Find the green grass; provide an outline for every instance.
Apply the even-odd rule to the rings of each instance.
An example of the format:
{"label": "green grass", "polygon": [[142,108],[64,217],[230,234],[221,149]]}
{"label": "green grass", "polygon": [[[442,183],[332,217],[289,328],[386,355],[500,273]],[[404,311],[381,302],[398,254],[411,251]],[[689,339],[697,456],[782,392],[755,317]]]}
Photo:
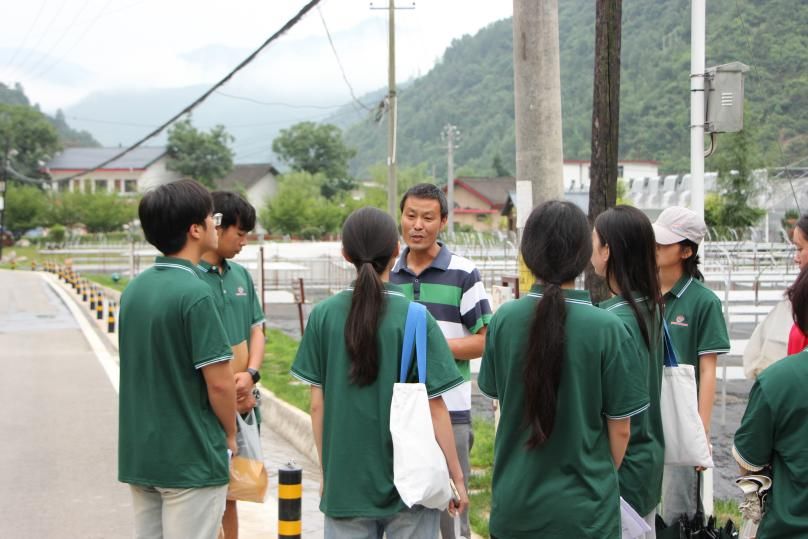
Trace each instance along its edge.
{"label": "green grass", "polygon": [[122,277],[116,282],[112,279],[110,275],[102,274],[82,274],[83,277],[100,285],[122,292],[130,280],[126,277]]}
{"label": "green grass", "polygon": [[281,399],[308,413],[310,406],[310,387],[294,378],[289,373],[299,342],[293,338],[276,329],[268,329],[264,363],[261,368],[261,383]]}
{"label": "green grass", "polygon": [[727,500],[723,499],[714,499],[714,511],[718,525],[723,526],[727,520],[732,520],[736,527],[740,527],[742,518],[738,505],[740,501],[731,499]]}
{"label": "green grass", "polygon": [[469,479],[469,495],[470,503],[469,516],[471,528],[478,534],[486,538],[489,534],[488,526],[491,504],[491,490],[493,465],[494,433],[494,426],[492,421],[473,418],[474,442],[470,456],[471,472]]}

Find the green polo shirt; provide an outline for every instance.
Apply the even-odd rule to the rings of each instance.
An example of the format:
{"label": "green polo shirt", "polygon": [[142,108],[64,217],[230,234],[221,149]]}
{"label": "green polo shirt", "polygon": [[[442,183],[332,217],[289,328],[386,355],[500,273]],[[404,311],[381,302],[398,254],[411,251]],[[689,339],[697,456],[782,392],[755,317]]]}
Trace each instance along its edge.
{"label": "green polo shirt", "polygon": [[633,340],[617,316],[593,306],[586,291],[566,290],[565,352],[557,398],[557,410],[553,432],[548,440],[536,449],[528,450],[525,445],[530,435],[524,419],[523,364],[531,322],[543,288],[535,284],[528,295],[501,306],[490,322],[478,384],[483,394],[500,401],[501,416],[495,440],[491,514],[489,527],[492,535],[511,538],[620,537],[620,518],[618,476],[611,456],[606,420],[635,416],[650,406],[645,373],[636,367],[640,360]]}
{"label": "green polo shirt", "polygon": [[190,261],[171,257],[158,257],[155,264],[130,282],[121,296],[119,327],[120,382],[119,409],[118,479],[124,483],[171,488],[194,488],[228,484],[229,476],[226,437],[208,399],[206,383],[200,369],[213,363],[231,360],[232,353],[209,286],[202,282]]}
{"label": "green polo shirt", "polygon": [[727,354],[730,350],[730,342],[720,300],[703,282],[685,274],[664,297],[665,305],[665,317],[668,323],[672,342],[677,355],[678,363],[694,365],[697,386],[700,380],[699,357],[708,354]]}
{"label": "green polo shirt", "polygon": [[808,402],[804,392],[808,384],[808,348],[800,353],[784,358],[761,372],[752,388],[745,413],[734,440],[733,455],[741,466],[755,472],[768,465],[772,467],[772,489],[769,494],[766,511],[757,533],[758,539],[781,538],[808,538]]}
{"label": "green polo shirt", "polygon": [[257,293],[251,276],[248,270],[239,264],[225,260],[220,268],[212,265],[201,259],[197,266],[202,277],[211,287],[231,344],[236,345],[249,340],[252,328],[263,323],[265,319],[260,299]]}
{"label": "green polo shirt", "polygon": [[653,313],[647,309],[648,299],[635,293],[634,297],[649,333],[651,344],[650,351],[646,344],[636,317],[628,302],[622,296],[616,296],[600,304],[599,307],[618,316],[624,324],[638,352],[638,362],[632,368],[642,372],[646,378],[650,403],[649,409],[631,418],[631,437],[625,456],[618,473],[620,484],[620,495],[641,515],[646,515],[652,512],[661,499],[661,488],[664,465],[664,437],[662,427],[660,400],[664,350],[663,350],[660,314],[655,308]]}
{"label": "green polo shirt", "polygon": [[[317,304],[312,311],[291,371],[294,376],[307,383],[322,387],[325,399],[322,450],[324,487],[320,510],[329,517],[358,517],[379,518],[393,515],[406,507],[400,498],[393,483],[393,449],[389,423],[393,386],[398,380],[404,327],[410,302],[398,287],[386,283],[384,311],[378,329],[379,372],[375,383],[361,387],[349,382],[350,359],[345,346],[344,330],[352,296],[350,288]],[[463,383],[445,339],[432,316],[427,315],[427,365],[426,388],[431,399]],[[417,381],[414,360],[411,381]]]}

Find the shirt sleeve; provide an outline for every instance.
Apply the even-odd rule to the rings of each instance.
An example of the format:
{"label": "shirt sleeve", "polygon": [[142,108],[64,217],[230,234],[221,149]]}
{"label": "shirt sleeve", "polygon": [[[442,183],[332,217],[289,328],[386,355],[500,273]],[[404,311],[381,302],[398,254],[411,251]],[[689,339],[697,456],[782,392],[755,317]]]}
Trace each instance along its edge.
{"label": "shirt sleeve", "polygon": [[498,324],[498,318],[495,314],[490,321],[485,337],[485,346],[477,381],[481,393],[487,397],[493,399],[498,399],[496,368],[495,344]]}
{"label": "shirt sleeve", "polygon": [[185,312],[185,331],[189,339],[193,364],[195,368],[199,369],[211,364],[232,359],[232,350],[218,310],[215,305],[212,295],[208,293],[192,303]]}
{"label": "shirt sleeve", "polygon": [[709,301],[705,302],[705,306],[702,312],[702,318],[700,322],[697,340],[697,353],[699,356],[709,354],[727,354],[730,350],[730,345],[728,333],[722,310],[722,306],[720,301],[713,293]]}
{"label": "shirt sleeve", "polygon": [[772,411],[758,380],[751,389],[747,406],[740,426],[735,434],[732,452],[735,459],[741,467],[754,472],[761,470],[770,463],[770,458],[773,450],[774,426]]}
{"label": "shirt sleeve", "polygon": [[489,299],[483,284],[479,271],[475,267],[467,276],[463,284],[463,290],[461,298],[460,309],[461,319],[463,324],[471,334],[475,334],[484,326],[488,324],[492,316],[492,311]]}
{"label": "shirt sleeve", "polygon": [[601,371],[603,401],[602,406],[604,415],[609,419],[622,419],[641,413],[649,407],[648,378],[644,371],[635,367],[641,361],[648,359],[640,354],[635,343],[621,321],[615,320],[620,324],[608,329],[608,336],[603,340],[611,345],[603,351]]}
{"label": "shirt sleeve", "polygon": [[264,322],[265,320],[265,314],[262,306],[261,299],[256,290],[253,280],[248,271],[245,271],[249,285],[249,288],[252,292],[251,296],[252,310],[251,327],[253,327]]}
{"label": "shirt sleeve", "polygon": [[444,336],[432,315],[427,312],[427,368],[426,385],[428,397],[434,398],[462,384],[464,381],[457,367],[452,353]]}
{"label": "shirt sleeve", "polygon": [[322,386],[324,382],[324,368],[323,363],[325,359],[320,352],[320,325],[319,321],[320,317],[320,310],[315,306],[311,313],[304,333],[296,354],[291,370],[291,374],[302,381],[314,386]]}

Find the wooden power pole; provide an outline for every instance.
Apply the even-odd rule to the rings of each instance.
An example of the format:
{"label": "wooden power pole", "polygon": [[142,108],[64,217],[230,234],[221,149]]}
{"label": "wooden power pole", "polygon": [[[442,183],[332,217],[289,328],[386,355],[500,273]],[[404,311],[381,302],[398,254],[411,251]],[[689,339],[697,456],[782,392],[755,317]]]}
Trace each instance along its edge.
{"label": "wooden power pole", "polygon": [[621,9],[622,0],[596,0],[595,47],[591,151],[589,202],[589,219],[591,224],[599,214],[616,204],[617,191],[619,119],[621,32]]}

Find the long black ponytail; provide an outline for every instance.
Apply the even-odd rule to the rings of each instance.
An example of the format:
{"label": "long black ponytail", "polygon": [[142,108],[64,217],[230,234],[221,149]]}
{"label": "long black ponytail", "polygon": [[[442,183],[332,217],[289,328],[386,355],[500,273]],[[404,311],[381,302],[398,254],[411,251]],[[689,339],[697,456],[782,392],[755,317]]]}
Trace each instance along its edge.
{"label": "long black ponytail", "polygon": [[370,384],[376,380],[378,373],[378,351],[376,335],[384,308],[384,287],[380,277],[386,269],[398,246],[398,234],[395,222],[385,213],[373,207],[364,207],[353,212],[345,221],[342,231],[342,241],[344,253],[357,270],[357,276],[354,286],[349,313],[345,325],[344,339],[351,362],[349,375],[352,383],[362,386]]}
{"label": "long black ponytail", "polygon": [[[651,350],[651,332],[631,292],[636,292],[647,298],[645,307],[654,319],[654,313],[661,313],[663,304],[660,288],[656,258],[656,240],[651,222],[643,212],[631,206],[619,205],[600,214],[595,221],[594,227],[601,244],[609,247],[609,257],[606,268],[606,280],[608,284],[614,280],[624,300],[628,303],[634,314],[647,348]],[[654,334],[659,336],[661,329],[656,327]]]}
{"label": "long black ponytail", "polygon": [[544,443],[551,436],[554,426],[558,392],[565,353],[565,334],[566,308],[561,285],[576,278],[585,268],[589,262],[592,250],[590,230],[586,216],[578,207],[569,202],[553,200],[543,203],[532,211],[526,223],[520,247],[523,260],[534,276],[545,284],[543,296],[537,303],[530,331],[523,369],[525,393],[524,411],[526,422],[531,431],[527,444],[527,448],[534,448]]}

